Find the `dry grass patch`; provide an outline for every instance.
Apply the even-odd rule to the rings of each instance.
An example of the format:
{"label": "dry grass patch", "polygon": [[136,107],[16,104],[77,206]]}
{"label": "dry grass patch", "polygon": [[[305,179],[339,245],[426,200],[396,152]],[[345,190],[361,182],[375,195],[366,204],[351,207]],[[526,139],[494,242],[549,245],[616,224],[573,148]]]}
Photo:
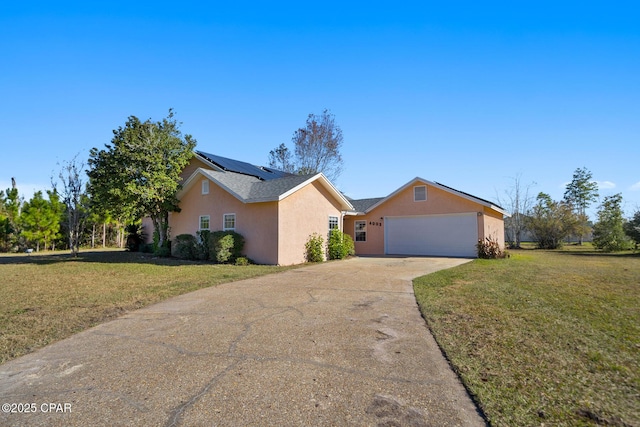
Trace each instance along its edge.
{"label": "dry grass patch", "polygon": [[482,260],[420,278],[413,283],[422,314],[443,350],[493,426],[562,425],[583,425],[640,426],[640,256],[604,255],[586,251],[578,252],[572,251],[514,251],[510,260]]}
{"label": "dry grass patch", "polygon": [[169,259],[154,258],[145,254],[117,251],[83,252],[76,260],[66,254],[24,255],[0,255],[0,363],[27,353],[77,332],[120,315],[127,311],[134,310],[176,295],[222,283],[282,271],[284,267],[215,265]]}

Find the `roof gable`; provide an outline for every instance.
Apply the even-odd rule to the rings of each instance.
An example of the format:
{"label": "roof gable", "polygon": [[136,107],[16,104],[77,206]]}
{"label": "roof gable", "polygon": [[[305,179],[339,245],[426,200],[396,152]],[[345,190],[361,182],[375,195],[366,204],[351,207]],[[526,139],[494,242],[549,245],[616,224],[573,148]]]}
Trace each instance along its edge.
{"label": "roof gable", "polygon": [[218,171],[199,168],[186,180],[183,187],[177,194],[179,200],[198,181],[198,177],[207,178],[244,203],[252,203],[280,201],[304,187],[316,181],[326,188],[339,204],[341,209],[346,211],[354,209],[349,202],[330,182],[323,174],[307,175],[294,175],[288,174],[284,177],[267,180],[262,180],[257,177],[241,173],[226,171]]}
{"label": "roof gable", "polygon": [[416,177],[387,196],[382,198],[364,199],[351,201],[354,207],[362,208],[355,211],[359,213],[367,213],[391,199],[398,194],[417,183],[423,183],[479,204],[489,208],[504,215],[510,216],[503,208],[491,202],[464,192],[459,191],[439,183],[426,180],[419,177]]}

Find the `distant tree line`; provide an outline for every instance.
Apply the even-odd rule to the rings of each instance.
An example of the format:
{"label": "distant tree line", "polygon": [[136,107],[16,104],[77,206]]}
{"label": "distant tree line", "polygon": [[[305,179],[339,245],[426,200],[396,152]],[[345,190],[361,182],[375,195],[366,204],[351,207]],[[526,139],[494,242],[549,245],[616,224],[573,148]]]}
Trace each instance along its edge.
{"label": "distant tree line", "polygon": [[595,222],[591,222],[586,212],[591,205],[599,200],[598,187],[590,171],[585,168],[577,168],[571,182],[566,185],[563,200],[553,200],[549,194],[540,192],[534,200],[530,193],[532,185],[524,186],[519,176],[514,179],[513,186],[505,191],[506,197],[501,201],[512,216],[505,220],[505,235],[507,244],[514,249],[520,247],[523,235],[527,233],[540,249],[555,249],[560,247],[571,237],[576,238],[579,244],[583,244],[584,236],[591,235],[594,247],[606,251],[614,251],[627,249],[640,244],[640,210],[636,211],[632,218],[625,218],[622,207],[622,194],[617,194],[605,197],[598,207],[596,214],[597,218]]}

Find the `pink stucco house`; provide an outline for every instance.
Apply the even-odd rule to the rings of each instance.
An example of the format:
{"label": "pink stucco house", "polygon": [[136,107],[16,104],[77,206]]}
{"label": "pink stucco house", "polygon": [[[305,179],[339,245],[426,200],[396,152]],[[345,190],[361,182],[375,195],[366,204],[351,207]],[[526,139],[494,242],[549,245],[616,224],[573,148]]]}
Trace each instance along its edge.
{"label": "pink stucco house", "polygon": [[348,199],[322,174],[299,176],[203,152],[197,150],[193,159],[183,172],[183,186],[178,195],[181,210],[170,214],[169,222],[171,235],[194,234],[199,230],[233,230],[245,236],[245,255],[258,263],[286,265],[304,262],[304,245],[312,233],[327,236],[330,229],[339,228],[354,238],[357,255],[383,255],[387,254],[476,257],[475,244],[489,235],[504,245],[504,231],[503,218],[506,213],[502,208],[490,202],[436,183],[419,178],[415,178],[388,196],[382,198],[359,200]]}

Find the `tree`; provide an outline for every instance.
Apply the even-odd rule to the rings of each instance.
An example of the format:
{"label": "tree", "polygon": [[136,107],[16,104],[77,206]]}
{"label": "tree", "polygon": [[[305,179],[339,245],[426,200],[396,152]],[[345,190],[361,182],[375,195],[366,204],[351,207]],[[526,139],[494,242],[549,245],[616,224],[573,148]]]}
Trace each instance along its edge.
{"label": "tree", "polygon": [[326,108],[321,115],[309,114],[306,121],[306,126],[295,131],[292,140],[294,147],[295,159],[291,163],[291,154],[286,146],[282,144],[269,153],[270,167],[281,168],[285,171],[294,172],[300,175],[322,173],[330,180],[336,180],[342,171],[343,160],[340,152],[343,142],[342,129],[336,124],[334,115]]}
{"label": "tree", "polygon": [[19,219],[22,200],[19,195],[18,189],[14,178],[12,178],[12,188],[6,190],[6,192],[0,191],[0,250],[5,251],[14,250],[19,244],[20,228]]}
{"label": "tree", "polygon": [[575,231],[577,220],[570,204],[564,201],[559,202],[552,200],[548,194],[542,192],[538,194],[536,204],[529,213],[527,221],[527,225],[537,243],[538,248],[545,249],[555,249],[561,246],[563,240]]}
{"label": "tree", "polygon": [[291,154],[283,142],[280,146],[270,151],[269,156],[269,167],[290,173],[295,173],[296,169],[294,164],[291,158]]}
{"label": "tree", "polygon": [[[66,209],[68,240],[69,248],[73,256],[77,257],[83,234],[84,225],[88,212],[86,189],[86,181],[83,177],[84,173],[84,163],[78,163],[77,156],[69,162],[65,162],[62,166],[59,176],[62,186],[60,194]],[[52,182],[55,191],[57,191],[55,182]]]}
{"label": "tree", "polygon": [[609,252],[619,250],[628,249],[631,243],[624,230],[624,221],[622,209],[622,195],[619,193],[612,196],[605,197],[597,212],[598,220],[594,225],[593,232],[593,243],[596,248]]}
{"label": "tree", "polygon": [[631,219],[624,223],[624,230],[626,234],[629,238],[635,242],[635,248],[637,249],[640,244],[640,209],[635,212],[635,213]]}
{"label": "tree", "polygon": [[24,204],[20,217],[20,221],[22,226],[22,235],[29,241],[35,243],[36,247],[36,251],[40,251],[40,243],[43,243],[43,249],[46,250],[48,246],[58,235],[60,228],[60,215],[58,209],[58,201],[56,192],[49,192],[49,201],[45,200],[41,191],[37,191],[34,195],[32,199]]}
{"label": "tree", "polygon": [[503,200],[498,196],[498,203],[510,213],[511,217],[505,219],[505,236],[508,243],[511,248],[520,248],[522,234],[526,229],[526,213],[532,208],[534,198],[529,194],[530,188],[536,183],[530,183],[524,187],[521,181],[521,177],[519,174],[512,178],[514,184],[504,192],[506,198]]}
{"label": "tree", "polygon": [[167,117],[158,122],[153,122],[149,119],[143,122],[131,115],[125,125],[113,131],[114,136],[110,144],[106,144],[106,149],[100,150],[92,148],[89,161],[90,192],[93,199],[101,200],[108,207],[108,211],[115,217],[126,217],[130,220],[136,217],[149,216],[159,237],[158,246],[165,249],[168,244],[168,212],[179,210],[176,194],[180,187],[180,173],[192,157],[196,142],[190,135],[182,135],[171,108]]}
{"label": "tree", "polygon": [[593,181],[591,172],[584,168],[577,168],[574,173],[572,181],[566,185],[566,190],[564,196],[564,200],[572,205],[578,216],[580,226],[577,229],[580,246],[583,242],[583,236],[589,231],[588,218],[586,214],[586,210],[592,203],[597,201],[599,196],[597,183]]}

